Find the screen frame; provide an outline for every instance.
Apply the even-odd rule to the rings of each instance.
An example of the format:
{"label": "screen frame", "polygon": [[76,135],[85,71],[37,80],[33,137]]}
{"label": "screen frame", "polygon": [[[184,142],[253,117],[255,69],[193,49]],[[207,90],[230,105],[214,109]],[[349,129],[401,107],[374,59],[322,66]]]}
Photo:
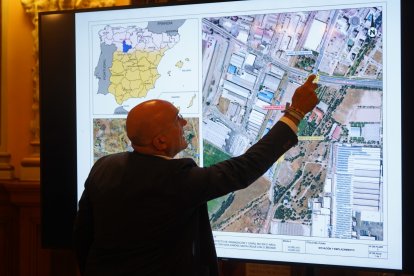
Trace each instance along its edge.
{"label": "screen frame", "polygon": [[[72,247],[72,228],[77,209],[77,177],[76,108],[76,66],[74,62],[76,54],[74,37],[75,33],[75,13],[82,12],[123,9],[130,9],[223,2],[221,1],[204,1],[198,2],[190,2],[151,4],[139,6],[122,6],[106,8],[70,11],[48,12],[39,13],[39,42],[40,128],[41,142],[40,146],[41,186],[41,231],[42,247],[47,248],[59,248],[66,249]],[[408,105],[412,99],[408,85],[409,74],[413,71],[409,67],[408,60],[412,60],[412,43],[402,37],[408,32],[408,1],[401,0],[401,39],[402,73],[401,78],[402,90],[401,116],[402,122],[402,144],[407,150],[402,150],[402,188],[403,272],[414,272],[414,265],[411,261],[414,257],[412,252],[414,227],[412,222],[413,216],[408,210],[414,210],[414,203],[410,198],[414,191],[409,182],[410,156],[412,148],[408,134],[412,127],[409,123],[409,109]],[[221,258],[223,260],[228,260],[240,262],[276,263],[272,261],[249,260],[243,259]],[[375,270],[378,268],[368,268],[344,266],[348,269],[369,270]],[[336,265],[305,264],[315,266],[339,267]],[[291,265],[304,263],[276,262]],[[54,40],[50,41],[51,36]]]}
{"label": "screen frame", "polygon": [[[50,16],[39,15],[39,79],[40,133],[41,140],[40,149],[41,208],[41,239],[43,248],[71,248],[73,223],[77,210],[77,175],[76,162],[77,158],[76,149],[76,116],[75,65],[73,60],[75,60],[74,29],[74,13],[63,13]],[[54,38],[53,42],[49,41],[50,36]],[[64,55],[57,49],[63,51]]]}

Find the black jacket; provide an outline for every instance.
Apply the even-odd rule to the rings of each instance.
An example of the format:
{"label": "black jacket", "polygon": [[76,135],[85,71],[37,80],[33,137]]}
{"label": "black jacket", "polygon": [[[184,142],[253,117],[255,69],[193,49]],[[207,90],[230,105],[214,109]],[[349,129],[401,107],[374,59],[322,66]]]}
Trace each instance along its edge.
{"label": "black jacket", "polygon": [[75,246],[81,271],[85,275],[135,275],[139,276],[150,275],[207,275],[214,276],[218,275],[217,258],[207,211],[207,201],[246,187],[266,172],[277,159],[297,142],[297,135],[283,122],[278,122],[269,133],[242,155],[206,168],[199,168],[192,159],[166,159],[156,156],[145,155],[135,152],[125,152],[106,156],[98,160],[93,167],[85,183],[85,189],[80,200],[74,231]]}

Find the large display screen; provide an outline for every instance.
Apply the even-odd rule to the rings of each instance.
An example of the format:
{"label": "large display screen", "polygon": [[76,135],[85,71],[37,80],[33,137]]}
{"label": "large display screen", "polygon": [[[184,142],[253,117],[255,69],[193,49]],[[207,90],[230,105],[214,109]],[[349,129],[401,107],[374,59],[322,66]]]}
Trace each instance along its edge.
{"label": "large display screen", "polygon": [[208,166],[244,152],[277,122],[295,90],[312,73],[317,75],[319,104],[299,125],[299,143],[278,160],[268,171],[249,188],[229,194],[207,203],[218,256],[224,258],[392,269],[402,269],[402,235],[401,114],[393,111],[401,109],[401,66],[400,21],[400,2],[393,0],[334,0],[328,1],[293,0],[288,1],[256,0],[244,1],[75,12],[77,181],[78,199],[90,169],[96,160],[104,155],[132,149],[124,129],[127,112],[138,103],[151,99],[163,99],[172,102],[187,120],[186,133],[189,145],[178,157],[191,157],[201,166]]}

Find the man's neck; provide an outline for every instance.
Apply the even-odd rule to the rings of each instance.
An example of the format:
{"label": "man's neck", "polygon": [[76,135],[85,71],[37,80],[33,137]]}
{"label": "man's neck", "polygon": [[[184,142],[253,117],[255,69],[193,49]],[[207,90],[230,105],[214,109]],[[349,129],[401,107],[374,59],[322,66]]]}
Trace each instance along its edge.
{"label": "man's neck", "polygon": [[159,151],[152,148],[146,146],[142,146],[132,145],[134,151],[142,154],[151,155],[162,157],[167,159],[171,159],[174,157],[169,156],[166,152],[162,151]]}

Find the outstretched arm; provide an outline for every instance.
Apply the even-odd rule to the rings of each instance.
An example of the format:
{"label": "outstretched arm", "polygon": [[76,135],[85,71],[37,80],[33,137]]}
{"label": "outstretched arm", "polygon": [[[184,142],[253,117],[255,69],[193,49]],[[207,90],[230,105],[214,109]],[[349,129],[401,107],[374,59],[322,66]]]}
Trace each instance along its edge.
{"label": "outstretched arm", "polygon": [[183,175],[189,176],[181,181],[186,184],[185,192],[195,196],[191,198],[193,204],[195,204],[209,200],[239,189],[245,188],[266,172],[274,163],[276,160],[297,143],[297,127],[301,119],[316,106],[318,99],[315,91],[317,84],[313,83],[315,76],[311,75],[306,82],[295,91],[292,100],[291,110],[287,110],[279,122],[275,124],[267,134],[242,155],[216,164],[207,168],[201,168],[195,167],[187,168],[191,172],[183,172]]}

